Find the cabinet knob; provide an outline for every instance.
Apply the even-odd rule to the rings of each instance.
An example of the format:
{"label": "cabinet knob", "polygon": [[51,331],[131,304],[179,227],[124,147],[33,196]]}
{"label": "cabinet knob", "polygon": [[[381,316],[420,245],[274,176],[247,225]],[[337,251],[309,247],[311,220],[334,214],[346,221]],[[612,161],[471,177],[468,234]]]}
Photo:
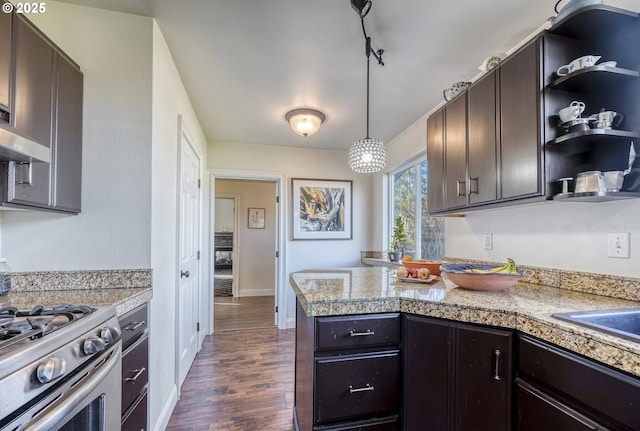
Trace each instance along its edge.
{"label": "cabinet knob", "polygon": [[187,271],[181,271],[180,276],[181,274],[181,278],[186,277],[187,279],[190,275],[190,273],[187,269]]}
{"label": "cabinet knob", "polygon": [[497,380],[501,380],[501,378],[499,374],[499,363],[501,354],[500,350],[495,350],[494,353],[495,362],[494,365],[494,379]]}

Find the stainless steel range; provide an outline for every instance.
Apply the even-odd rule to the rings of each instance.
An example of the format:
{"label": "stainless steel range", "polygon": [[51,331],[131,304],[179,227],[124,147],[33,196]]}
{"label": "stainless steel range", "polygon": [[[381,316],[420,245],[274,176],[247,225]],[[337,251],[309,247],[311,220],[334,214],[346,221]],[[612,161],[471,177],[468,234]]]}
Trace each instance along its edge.
{"label": "stainless steel range", "polygon": [[45,308],[39,306],[29,310],[22,310],[14,308],[0,308],[0,431],[69,431],[74,430],[113,431],[120,430],[121,378],[121,334],[114,307],[87,307],[68,305],[62,305],[57,307]]}

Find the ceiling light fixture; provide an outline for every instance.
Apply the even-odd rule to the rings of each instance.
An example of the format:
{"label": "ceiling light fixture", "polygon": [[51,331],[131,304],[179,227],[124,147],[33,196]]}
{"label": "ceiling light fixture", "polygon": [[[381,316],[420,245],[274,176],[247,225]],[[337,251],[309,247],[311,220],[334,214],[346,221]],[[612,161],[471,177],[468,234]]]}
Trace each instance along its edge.
{"label": "ceiling light fixture", "polygon": [[296,109],[290,111],[285,114],[285,118],[289,123],[292,130],[297,134],[305,137],[305,138],[314,134],[318,131],[322,123],[326,120],[326,116],[321,112],[317,110],[308,108],[302,108]]}
{"label": "ceiling light fixture", "polygon": [[[351,147],[348,154],[348,162],[350,169],[358,173],[373,173],[381,171],[385,166],[387,159],[387,150],[383,142],[378,139],[369,138],[369,93],[370,57],[372,53],[377,60],[379,65],[384,65],[382,58],[383,50],[381,49],[376,52],[372,52],[371,45],[371,38],[367,36],[364,24],[364,15],[360,14],[365,43],[367,62],[367,74],[366,89],[367,93],[366,106],[366,137],[355,142]],[[356,0],[351,0],[352,7],[358,12],[357,5],[364,2]],[[371,6],[370,1],[364,3],[369,3],[367,13]]]}

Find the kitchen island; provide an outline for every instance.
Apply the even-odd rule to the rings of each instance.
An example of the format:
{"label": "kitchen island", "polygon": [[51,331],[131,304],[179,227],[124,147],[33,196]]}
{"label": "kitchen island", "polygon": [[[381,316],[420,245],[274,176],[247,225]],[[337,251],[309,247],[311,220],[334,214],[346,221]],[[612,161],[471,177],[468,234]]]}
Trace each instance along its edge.
{"label": "kitchen island", "polygon": [[[426,392],[425,376],[415,375],[415,364],[431,364],[430,360],[441,361],[444,372],[431,373],[426,381],[430,386],[438,376],[454,376],[442,383],[442,390],[452,392],[450,406],[457,402],[454,386],[461,382],[455,378],[483,364],[464,356],[464,349],[486,343],[490,363],[495,360],[495,376],[483,384],[492,385],[494,380],[503,386],[502,408],[505,413],[504,429],[511,428],[511,401],[518,401],[515,429],[526,429],[526,411],[532,403],[538,403],[538,390],[516,376],[541,372],[520,353],[526,351],[530,357],[549,350],[554,355],[549,361],[565,360],[565,351],[573,362],[565,365],[572,370],[592,370],[592,362],[600,373],[608,374],[610,369],[634,397],[640,387],[640,344],[551,317],[553,313],[599,309],[638,307],[640,302],[632,300],[639,285],[636,279],[539,270],[509,289],[499,292],[481,292],[462,289],[439,277],[431,283],[410,283],[397,280],[393,269],[382,267],[356,267],[325,270],[305,270],[290,274],[290,283],[297,297],[296,396],[296,422],[299,430],[401,429],[411,429],[407,422],[413,413],[407,412],[412,398]],[[388,396],[376,401],[385,410],[370,417],[329,415],[326,410],[333,395],[320,393],[324,382],[333,378],[326,370],[340,362],[349,369],[347,376],[365,368],[365,359],[378,361],[381,367],[373,372],[374,377],[391,373],[398,376],[397,388],[384,381],[348,386],[344,400],[349,400],[349,393],[357,392],[359,407],[366,394],[375,394],[374,385],[397,395],[390,401]],[[588,399],[585,403],[600,416],[599,408],[611,416],[625,424],[626,412],[620,418],[596,401],[592,404]],[[486,386],[477,393],[498,393],[493,388]],[[419,403],[423,419],[429,400]],[[414,393],[408,389],[421,378],[422,382]],[[455,420],[450,413],[444,421],[448,424]],[[579,373],[571,379],[587,379]],[[553,280],[554,287],[540,283]],[[479,407],[486,410],[492,401]],[[396,408],[387,407],[388,402],[395,403]],[[600,292],[609,296],[598,295],[588,292]],[[554,365],[551,369],[560,369],[561,365]],[[347,338],[339,332],[345,329]],[[429,349],[420,345],[430,343]]]}

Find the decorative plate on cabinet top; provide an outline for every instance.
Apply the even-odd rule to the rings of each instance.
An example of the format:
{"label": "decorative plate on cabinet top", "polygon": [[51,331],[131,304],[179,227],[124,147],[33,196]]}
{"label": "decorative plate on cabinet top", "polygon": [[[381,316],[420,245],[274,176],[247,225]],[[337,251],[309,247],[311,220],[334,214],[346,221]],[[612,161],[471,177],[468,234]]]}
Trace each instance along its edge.
{"label": "decorative plate on cabinet top", "polygon": [[487,58],[479,68],[482,71],[486,73],[488,72],[497,66],[503,61],[506,56],[506,54],[497,54],[491,56]]}

